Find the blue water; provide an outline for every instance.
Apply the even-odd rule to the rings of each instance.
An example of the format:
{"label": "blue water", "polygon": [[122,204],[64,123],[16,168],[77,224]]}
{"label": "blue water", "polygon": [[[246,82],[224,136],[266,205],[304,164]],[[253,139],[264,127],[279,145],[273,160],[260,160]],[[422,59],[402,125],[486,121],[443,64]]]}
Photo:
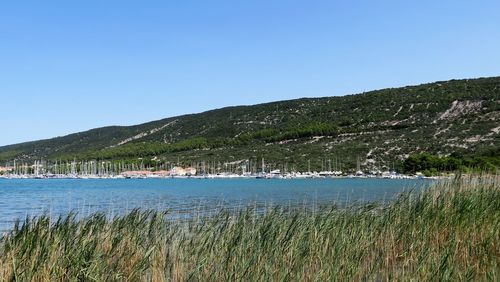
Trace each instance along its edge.
{"label": "blue water", "polygon": [[280,180],[238,179],[101,179],[94,180],[61,179],[0,179],[0,230],[9,230],[17,219],[45,214],[53,216],[65,215],[70,211],[76,211],[80,217],[100,211],[112,216],[121,214],[134,208],[171,210],[173,215],[190,215],[200,211],[209,212],[222,208],[237,209],[250,205],[260,206],[287,205],[319,206],[333,203],[343,205],[354,202],[379,201],[389,201],[404,190],[413,189],[419,190],[428,185],[429,181],[419,180],[359,179],[302,179]]}

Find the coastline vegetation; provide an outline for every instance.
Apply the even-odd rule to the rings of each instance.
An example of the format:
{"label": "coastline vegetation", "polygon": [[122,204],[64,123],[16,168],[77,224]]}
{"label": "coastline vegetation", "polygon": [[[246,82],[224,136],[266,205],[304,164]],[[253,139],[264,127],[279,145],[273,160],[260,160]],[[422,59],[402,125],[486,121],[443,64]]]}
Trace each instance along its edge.
{"label": "coastline vegetation", "polygon": [[486,172],[495,173],[500,166],[500,148],[490,148],[473,154],[469,153],[461,153],[457,151],[448,156],[439,156],[427,153],[415,154],[408,157],[403,163],[403,171],[406,173],[413,174],[417,172],[421,172],[427,176],[433,176],[438,175],[443,172],[451,172],[460,171],[468,173],[481,172]]}
{"label": "coastline vegetation", "polygon": [[74,214],[56,219],[45,216],[25,220],[17,224],[12,231],[0,238],[0,281],[132,280],[164,281],[201,280],[207,281],[234,280],[301,280],[305,281],[328,280],[482,280],[499,281],[500,274],[500,175],[479,175],[438,182],[423,192],[407,192],[389,204],[376,203],[360,204],[340,208],[333,205],[314,212],[309,209],[276,207],[259,214],[251,208],[236,212],[223,211],[214,216],[174,221],[166,219],[167,212],[133,210],[130,214],[109,219],[105,214],[96,214],[79,221]]}

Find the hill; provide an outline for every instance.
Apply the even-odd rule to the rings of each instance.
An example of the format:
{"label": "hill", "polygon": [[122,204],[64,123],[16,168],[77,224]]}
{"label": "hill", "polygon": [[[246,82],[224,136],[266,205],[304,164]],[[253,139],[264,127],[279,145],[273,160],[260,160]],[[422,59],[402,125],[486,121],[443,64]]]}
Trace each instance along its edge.
{"label": "hill", "polygon": [[171,163],[216,162],[226,166],[249,160],[255,165],[264,157],[269,167],[293,169],[352,168],[358,164],[366,168],[378,168],[398,166],[410,155],[423,152],[437,155],[462,154],[474,154],[500,147],[500,77],[445,81],[399,88],[392,88],[339,97],[307,98],[247,106],[230,107],[199,113],[168,118],[139,125],[124,127],[116,126],[100,128],[56,138],[0,147],[0,162],[18,161],[29,162],[36,160],[120,160]]}

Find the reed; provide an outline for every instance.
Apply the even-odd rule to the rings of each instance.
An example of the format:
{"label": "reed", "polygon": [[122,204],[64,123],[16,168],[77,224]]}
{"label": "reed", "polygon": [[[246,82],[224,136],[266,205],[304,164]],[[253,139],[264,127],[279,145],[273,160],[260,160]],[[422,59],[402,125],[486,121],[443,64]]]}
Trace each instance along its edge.
{"label": "reed", "polygon": [[168,219],[167,212],[135,210],[125,215],[109,219],[105,214],[99,213],[77,221],[75,214],[53,220],[47,216],[29,219],[16,225],[11,232],[0,239],[0,280],[5,281],[128,280],[163,281],[206,280],[210,281],[245,280],[298,280],[305,281],[328,280],[495,280],[500,280],[500,193],[499,176],[482,175],[470,177],[461,177],[445,182],[440,182],[423,192],[416,193],[407,192],[390,204],[362,204],[339,208],[332,206],[314,212],[302,209],[275,207],[258,214],[251,208],[235,212],[223,211],[213,216],[173,221]]}

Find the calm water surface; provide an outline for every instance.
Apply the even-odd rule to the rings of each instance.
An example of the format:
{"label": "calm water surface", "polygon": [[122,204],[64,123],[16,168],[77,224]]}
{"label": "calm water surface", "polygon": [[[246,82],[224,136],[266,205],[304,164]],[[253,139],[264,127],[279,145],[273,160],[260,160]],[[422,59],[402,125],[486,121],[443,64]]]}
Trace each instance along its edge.
{"label": "calm water surface", "polygon": [[373,201],[387,201],[392,199],[404,190],[413,189],[419,190],[431,183],[423,180],[356,179],[303,179],[281,180],[239,179],[103,179],[92,180],[64,179],[24,179],[18,180],[0,179],[0,230],[11,229],[15,220],[46,213],[53,216],[64,215],[71,211],[76,211],[80,217],[99,211],[104,212],[111,216],[121,214],[134,208],[153,209],[170,209],[174,215],[188,216],[200,211],[207,212],[215,211],[221,208],[237,209],[250,205],[260,206],[281,205],[297,205],[318,206],[334,203],[341,205],[354,202]]}

